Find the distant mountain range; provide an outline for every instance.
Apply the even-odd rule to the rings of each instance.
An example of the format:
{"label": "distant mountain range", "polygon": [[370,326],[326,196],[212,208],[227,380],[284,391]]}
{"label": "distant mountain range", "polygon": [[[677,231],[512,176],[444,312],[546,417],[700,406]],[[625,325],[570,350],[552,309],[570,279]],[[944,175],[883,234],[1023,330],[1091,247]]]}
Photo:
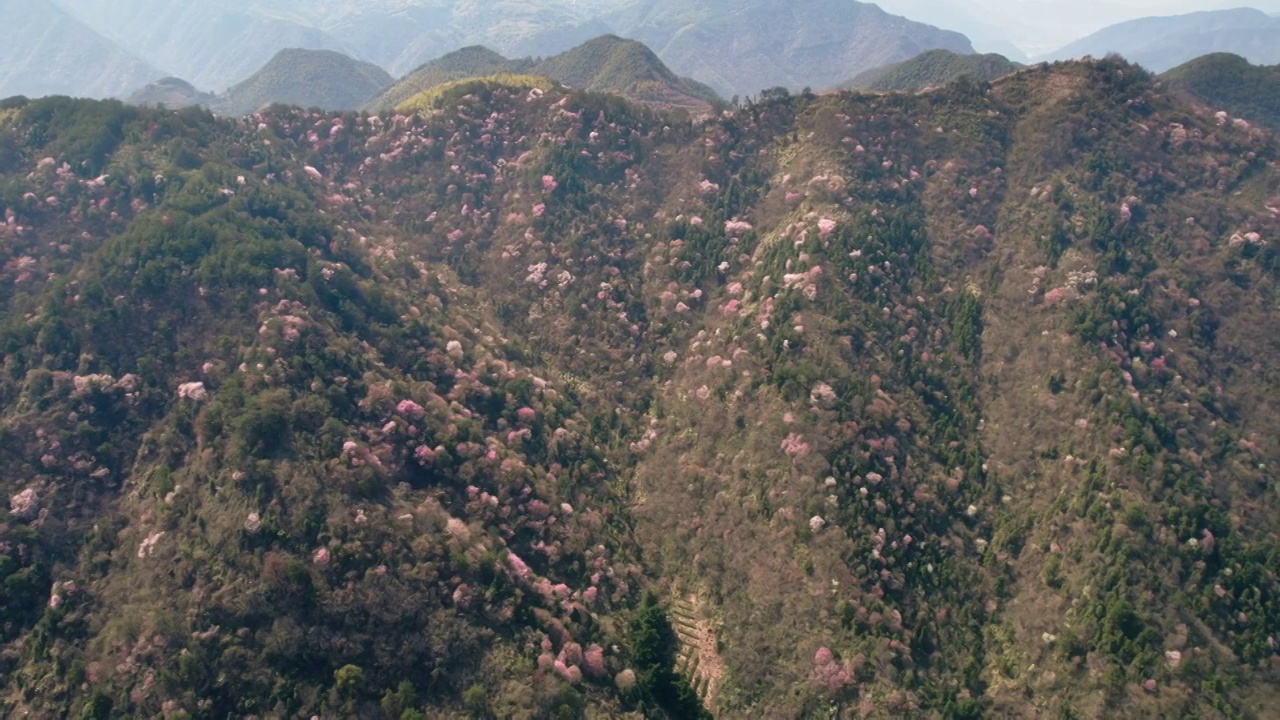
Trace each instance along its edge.
{"label": "distant mountain range", "polygon": [[723,100],[710,88],[690,79],[677,76],[645,44],[609,35],[591,40],[563,53],[542,60],[524,59],[510,60],[487,48],[474,46],[461,49],[424,65],[387,89],[367,104],[367,110],[392,109],[416,95],[448,82],[466,78],[478,78],[503,73],[517,73],[544,76],[570,87],[617,94],[652,105],[683,108],[695,113],[704,113]]}
{"label": "distant mountain range", "polygon": [[1280,65],[1262,66],[1252,65],[1243,57],[1227,53],[1217,53],[1197,58],[1159,76],[1167,88],[1184,93],[1216,110],[1223,110],[1234,116],[1280,130]]}
{"label": "distant mountain range", "polygon": [[963,55],[944,50],[930,50],[906,61],[870,70],[860,74],[840,87],[846,89],[890,91],[908,91],[944,85],[965,76],[981,81],[989,81],[1013,72],[1024,66],[997,54]]}
{"label": "distant mountain range", "polygon": [[0,12],[6,40],[0,47],[0,96],[62,94],[76,96],[104,97],[118,95],[163,76],[163,72],[110,41],[47,0],[9,0]]}
{"label": "distant mountain range", "polygon": [[575,88],[617,94],[632,100],[669,109],[681,108],[702,116],[724,102],[712,89],[695,81],[677,76],[649,49],[641,43],[608,34],[546,59],[508,59],[494,51],[477,45],[464,48],[427,63],[397,82],[380,67],[330,50],[283,49],[252,76],[221,94],[203,93],[188,82],[171,76],[147,85],[127,98],[130,104],[175,107],[202,105],[226,115],[243,115],[275,103],[335,111],[363,109],[375,111],[392,110],[423,93],[452,82],[509,74],[537,76]]}
{"label": "distant mountain range", "polygon": [[[0,12],[6,28],[28,28],[34,11],[69,29],[55,31],[34,27],[10,50],[14,60],[5,64],[12,86],[33,95],[67,92],[80,95],[121,96],[166,76],[181,78],[199,90],[222,93],[249,77],[283,49],[333,50],[382,67],[397,78],[453,50],[481,44],[507,57],[550,57],[601,35],[614,34],[644,42],[678,74],[695,78],[725,95],[753,95],[768,87],[829,87],[866,70],[903,60],[935,47],[966,54],[974,50],[965,36],[889,14],[869,3],[802,0],[783,6],[762,0],[681,2],[669,0],[537,0],[519,3],[495,0],[236,0],[59,0],[60,8],[43,0]],[[82,77],[88,66],[96,77]]]}
{"label": "distant mountain range", "polygon": [[241,0],[61,0],[67,10],[106,37],[171,75],[186,79],[198,88],[220,92],[241,81],[260,68],[280,50],[286,48],[327,49],[345,51],[352,55],[352,50],[323,31],[288,18],[270,14],[256,3]]}
{"label": "distant mountain range", "polygon": [[[205,104],[208,91],[224,96],[285,49],[336,51],[401,78],[458,49],[480,46],[491,49],[508,68],[512,58],[548,59],[601,36],[614,35],[643,42],[677,76],[692,78],[725,97],[757,95],[766,88],[832,88],[860,75],[940,48],[960,56],[993,49],[1016,62],[1025,59],[1007,37],[1014,25],[984,20],[991,3],[923,0],[885,0],[892,13],[872,3],[800,0],[784,5],[766,0],[529,0],[258,0],[33,0],[0,8],[0,21],[13,39],[0,53],[0,94],[126,96],[137,89],[142,103],[152,96]],[[1238,9],[1132,20],[1105,28],[1039,59],[1052,60],[1116,52],[1159,73],[1206,53],[1230,52],[1262,65],[1280,62],[1280,19],[1257,10]],[[190,84],[194,94],[166,80],[172,76]],[[359,82],[343,101],[370,86]],[[963,29],[970,37],[934,25]],[[165,78],[159,87],[141,88]]]}
{"label": "distant mountain range", "polygon": [[997,53],[1017,62],[1029,61],[1028,54],[1011,40],[1019,35],[1007,26],[1001,26],[1000,18],[993,19],[993,14],[973,0],[876,0],[875,4],[889,13],[962,33],[969,39],[978,53]]}
{"label": "distant mountain range", "polygon": [[273,104],[293,105],[306,108],[316,107],[328,111],[344,111],[358,109],[393,83],[394,79],[380,67],[334,51],[291,48],[280,51],[247,79],[221,94],[204,93],[183,79],[170,77],[148,84],[126,98],[129,104],[175,108],[200,105],[226,115],[243,115]]}
{"label": "distant mountain range", "polygon": [[1066,46],[1039,59],[1046,60],[1064,60],[1087,56],[1102,57],[1109,53],[1116,53],[1155,72],[1162,72],[1200,56],[1220,52],[1230,52],[1241,56],[1254,63],[1271,64],[1280,62],[1280,19],[1255,9],[1240,8],[1228,10],[1199,12],[1165,17],[1146,17],[1110,26]]}
{"label": "distant mountain range", "polygon": [[771,86],[829,88],[863,71],[910,58],[933,47],[972,54],[973,47],[963,35],[891,15],[874,5],[855,2],[830,3],[823,0],[800,0],[784,5],[764,0],[711,0],[694,4],[674,0],[648,0],[633,4],[606,19],[623,35],[645,42],[678,73],[699,79],[723,94],[754,94]]}

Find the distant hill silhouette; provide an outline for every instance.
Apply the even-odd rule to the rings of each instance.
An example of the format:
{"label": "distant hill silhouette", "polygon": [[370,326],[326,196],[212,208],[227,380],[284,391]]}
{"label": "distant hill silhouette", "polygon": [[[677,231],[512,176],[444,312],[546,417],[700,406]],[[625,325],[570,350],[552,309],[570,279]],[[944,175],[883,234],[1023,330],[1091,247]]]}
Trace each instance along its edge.
{"label": "distant hill silhouette", "polygon": [[1227,52],[1242,56],[1254,63],[1271,64],[1280,63],[1280,20],[1255,9],[1239,8],[1228,10],[1197,12],[1183,15],[1141,18],[1109,26],[1039,59],[1044,60],[1065,60],[1087,56],[1102,57],[1109,53],[1116,53],[1155,72],[1162,72],[1205,54]]}
{"label": "distant hill silhouette", "polygon": [[843,89],[877,90],[886,91],[907,91],[944,85],[963,76],[968,76],[975,80],[989,81],[1013,72],[1024,66],[997,54],[969,55],[957,54],[947,50],[938,49],[923,53],[909,60],[864,72],[839,87]]}
{"label": "distant hill silhouette", "polygon": [[171,108],[178,108],[199,105],[212,107],[218,103],[218,97],[214,94],[202,92],[184,80],[174,77],[167,77],[148,84],[132,93],[125,101],[131,104],[149,106],[163,106]]}
{"label": "distant hill silhouette", "polygon": [[218,109],[229,114],[243,114],[273,103],[279,103],[332,110],[356,109],[393,82],[393,78],[384,70],[370,63],[361,62],[337,52],[321,50],[287,49],[281,51],[256,73],[229,90],[226,96],[220,100]]}

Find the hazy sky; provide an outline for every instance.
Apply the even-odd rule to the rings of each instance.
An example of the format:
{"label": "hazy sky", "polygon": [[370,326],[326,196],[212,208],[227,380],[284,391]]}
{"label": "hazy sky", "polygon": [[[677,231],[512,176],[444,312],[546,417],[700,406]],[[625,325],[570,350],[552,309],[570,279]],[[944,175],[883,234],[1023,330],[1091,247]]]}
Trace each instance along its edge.
{"label": "hazy sky", "polygon": [[1269,13],[1280,13],[1280,0],[868,0],[890,12],[962,32],[970,36],[979,51],[1008,51],[998,46],[1002,38],[1030,56],[1047,53],[1104,27],[1121,21],[1152,15],[1173,15],[1204,10],[1244,7],[1253,7]]}

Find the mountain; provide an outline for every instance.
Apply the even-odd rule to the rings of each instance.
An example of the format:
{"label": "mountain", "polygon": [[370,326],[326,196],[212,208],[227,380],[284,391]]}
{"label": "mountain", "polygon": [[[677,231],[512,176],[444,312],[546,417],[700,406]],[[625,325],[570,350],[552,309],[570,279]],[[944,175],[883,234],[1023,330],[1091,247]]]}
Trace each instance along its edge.
{"label": "mountain", "polygon": [[907,59],[933,47],[972,53],[972,47],[963,36],[887,14],[872,4],[803,0],[783,6],[762,0],[741,3],[707,0],[694,4],[664,0],[600,0],[589,2],[482,0],[387,0],[357,3],[322,0],[63,0],[69,12],[130,52],[201,89],[220,92],[248,77],[282,48],[330,49],[380,65],[398,77],[456,49],[480,44],[508,57],[547,57],[611,33],[643,42],[679,74],[699,79],[725,95],[757,93],[766,87],[829,87],[864,70]]}
{"label": "mountain", "polygon": [[649,0],[632,4],[605,19],[620,35],[638,40],[654,50],[675,72],[706,83],[723,95],[754,95],[767,88],[832,87],[864,71],[913,57],[926,50],[941,48],[960,53],[974,52],[965,36],[887,14],[876,5],[854,2],[831,3],[826,0],[805,0],[784,4],[760,0],[733,2],[713,0],[692,4],[670,0]]}
{"label": "mountain", "polygon": [[1012,17],[982,0],[879,0],[875,4],[887,12],[930,25],[962,33],[969,39],[977,52],[987,54],[993,53],[1002,55],[1015,61],[1024,63],[1029,60],[1025,51],[1017,46],[1011,39],[1026,40],[1025,34],[1009,26],[1026,17],[1027,13],[1017,13]]}
{"label": "mountain", "polygon": [[221,92],[245,79],[264,65],[279,51],[286,48],[324,49],[347,52],[345,45],[302,19],[283,17],[247,0],[62,0],[63,6],[82,21],[131,52],[202,89]]}
{"label": "mountain", "polygon": [[1202,55],[1223,52],[1241,55],[1256,64],[1280,64],[1280,20],[1255,9],[1239,8],[1230,10],[1208,11],[1172,16],[1142,18],[1109,26],[1041,58],[1045,60],[1058,60],[1117,53],[1155,72],[1163,72]]}
{"label": "mountain", "polygon": [[609,35],[596,38],[537,64],[536,71],[569,86],[620,95],[636,100],[661,104],[693,103],[705,107],[721,101],[715,92],[705,85],[677,76],[647,47],[639,42]]}
{"label": "mountain", "polygon": [[533,60],[509,60],[496,52],[482,46],[468,46],[446,54],[419,67],[396,82],[368,103],[368,109],[375,111],[394,108],[417,94],[452,81],[468,78],[480,78],[507,72],[522,72],[532,68]]}
{"label": "mountain", "polygon": [[133,105],[156,106],[162,105],[169,108],[180,108],[198,105],[212,108],[220,102],[217,96],[200,91],[189,83],[179,78],[167,77],[148,84],[132,93],[125,101]]}
{"label": "mountain", "polygon": [[945,50],[931,50],[906,61],[864,72],[840,87],[847,89],[890,91],[909,91],[941,86],[956,80],[963,76],[982,82],[990,81],[1016,71],[1023,66],[1000,55],[993,54],[979,55],[961,55]]}
{"label": "mountain", "polygon": [[6,3],[3,13],[7,41],[0,53],[0,96],[56,94],[98,98],[122,95],[165,74],[106,39],[47,0]]}
{"label": "mountain", "polygon": [[1272,470],[1280,460],[1280,389],[1270,363],[1279,351],[1277,138],[1170,93],[1138,66],[1107,59],[1033,67],[982,86],[957,82],[930,93],[792,95],[779,91],[697,123],[596,92],[458,87],[436,113],[390,117],[271,108],[254,121],[85,100],[8,101],[0,115],[0,670],[0,714],[18,717],[1062,717],[1270,717],[1280,702],[1275,629],[1280,623],[1280,520]]}
{"label": "mountain", "polygon": [[1280,65],[1264,66],[1253,65],[1240,56],[1227,53],[1216,53],[1197,58],[1166,72],[1160,76],[1163,83],[1172,90],[1183,92],[1214,109],[1221,109],[1233,116],[1264,125],[1274,130],[1280,129]]}
{"label": "mountain", "polygon": [[279,103],[330,110],[352,110],[358,108],[392,84],[394,79],[378,66],[358,61],[340,53],[323,50],[287,49],[279,52],[264,66],[250,77],[230,89],[218,105],[219,111],[234,115],[243,115],[273,103]]}
{"label": "mountain", "polygon": [[481,0],[477,2],[454,2],[443,22],[423,28],[387,65],[393,72],[404,73],[447,51],[467,46],[479,44],[513,57],[552,55],[612,31],[607,24],[584,16],[569,3],[529,2],[511,2],[507,0]]}
{"label": "mountain", "polygon": [[606,34],[552,57],[536,60],[530,58],[509,60],[489,49],[477,46],[464,48],[427,63],[392,86],[368,104],[369,109],[377,111],[400,106],[416,95],[449,82],[470,78],[480,78],[505,73],[544,76],[570,87],[615,94],[640,102],[666,108],[683,108],[695,114],[706,114],[716,105],[724,103],[713,90],[695,81],[677,76],[649,49],[639,42]]}
{"label": "mountain", "polygon": [[69,10],[122,45],[202,87],[220,91],[248,76],[279,50],[289,47],[336,50],[379,65],[399,76],[437,56],[468,45],[483,44],[513,56],[554,54],[611,30],[594,17],[603,3],[553,0],[372,0],[368,2],[331,2],[327,0],[63,0]]}

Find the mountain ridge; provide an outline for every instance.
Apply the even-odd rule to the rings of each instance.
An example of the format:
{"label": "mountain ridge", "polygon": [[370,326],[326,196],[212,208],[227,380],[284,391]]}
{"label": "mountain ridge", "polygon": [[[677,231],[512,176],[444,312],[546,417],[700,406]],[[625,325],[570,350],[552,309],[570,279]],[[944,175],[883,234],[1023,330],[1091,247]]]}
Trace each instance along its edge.
{"label": "mountain ridge", "polygon": [[47,0],[32,0],[28,2],[11,4],[6,10],[7,29],[12,38],[0,56],[0,96],[57,94],[100,98],[125,95],[143,84],[163,76],[163,72],[134,56]]}
{"label": "mountain ridge", "polygon": [[705,114],[723,102],[710,88],[687,78],[677,77],[645,44],[613,35],[604,35],[548,58],[508,60],[490,49],[479,46],[472,46],[455,51],[423,65],[365,104],[366,109],[376,111],[390,109],[411,101],[412,97],[449,82],[507,74],[540,75],[568,86],[621,95],[633,100],[670,108],[682,107],[695,114]]}
{"label": "mountain ridge", "polygon": [[1280,46],[1275,41],[1280,38],[1280,21],[1252,8],[1205,11],[1180,15],[1139,18],[1110,26],[1044,56],[1038,60],[1060,60],[1078,58],[1086,55],[1099,56],[1114,52],[1155,72],[1163,72],[1202,55],[1218,52],[1232,52],[1260,64],[1280,64]]}
{"label": "mountain ridge", "polygon": [[634,38],[652,48],[675,71],[701,80],[723,95],[753,96],[768,88],[832,87],[865,70],[909,58],[929,49],[942,48],[970,54],[974,50],[965,36],[894,16],[869,3],[849,2],[835,6],[816,0],[802,0],[790,5],[784,17],[772,16],[770,4],[759,0],[742,3],[709,2],[689,9],[678,3],[656,0],[625,8],[605,19],[624,36]]}
{"label": "mountain ridge", "polygon": [[[612,34],[642,41],[678,73],[709,85],[723,95],[753,95],[771,87],[829,87],[863,70],[902,60],[936,47],[971,53],[973,48],[963,36],[885,13],[875,5],[852,2],[831,6],[817,0],[805,0],[784,11],[756,0],[732,9],[719,0],[688,8],[680,4],[601,2],[567,4],[551,0],[513,4],[498,0],[346,4],[319,2],[288,3],[281,0],[237,0],[228,4],[211,0],[66,0],[67,9],[95,30],[172,75],[186,79],[200,89],[220,93],[251,75],[281,49],[295,47],[336,51],[377,64],[397,76],[410,73],[431,59],[470,45],[484,45],[511,57],[549,57],[603,35]],[[703,47],[713,50],[705,60],[699,58]]]}

